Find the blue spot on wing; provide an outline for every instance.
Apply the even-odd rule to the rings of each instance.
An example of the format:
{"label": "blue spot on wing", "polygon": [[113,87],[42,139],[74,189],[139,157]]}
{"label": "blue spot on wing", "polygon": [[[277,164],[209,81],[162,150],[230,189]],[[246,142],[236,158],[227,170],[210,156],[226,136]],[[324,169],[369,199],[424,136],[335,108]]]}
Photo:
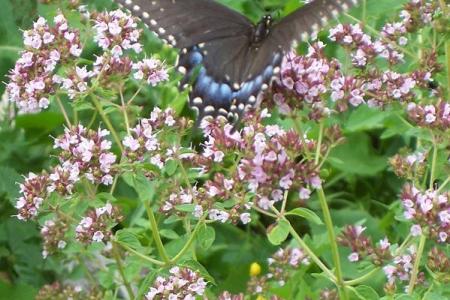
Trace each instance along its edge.
{"label": "blue spot on wing", "polygon": [[198,109],[198,123],[206,116],[211,116],[216,117],[220,115],[232,120],[233,122],[237,122],[242,116],[246,107],[255,103],[254,98],[258,95],[262,88],[263,84],[269,84],[272,78],[275,66],[278,66],[281,62],[281,55],[275,54],[271,63],[269,61],[267,67],[257,76],[253,79],[242,83],[238,89],[234,90],[230,83],[226,82],[218,82],[208,75],[208,71],[202,64],[204,55],[199,47],[195,46],[180,52],[179,66],[185,67],[186,72],[180,83],[181,88],[185,88],[186,83],[192,83],[192,88],[189,97],[190,107]]}

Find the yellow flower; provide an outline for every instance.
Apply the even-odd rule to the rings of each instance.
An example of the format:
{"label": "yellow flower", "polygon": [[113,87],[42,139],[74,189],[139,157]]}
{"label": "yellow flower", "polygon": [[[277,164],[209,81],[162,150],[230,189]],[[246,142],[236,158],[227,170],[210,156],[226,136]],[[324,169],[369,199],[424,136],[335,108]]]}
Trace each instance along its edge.
{"label": "yellow flower", "polygon": [[263,296],[259,295],[258,295],[256,299],[257,300],[265,300],[265,298]]}
{"label": "yellow flower", "polygon": [[257,262],[253,262],[250,266],[249,270],[250,276],[256,276],[260,275],[261,271],[261,267]]}

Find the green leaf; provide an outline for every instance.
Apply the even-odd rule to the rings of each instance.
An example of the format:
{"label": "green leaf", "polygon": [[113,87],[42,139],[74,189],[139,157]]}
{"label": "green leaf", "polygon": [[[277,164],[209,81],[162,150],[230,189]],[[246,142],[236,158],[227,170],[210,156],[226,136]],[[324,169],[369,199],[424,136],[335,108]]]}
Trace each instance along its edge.
{"label": "green leaf", "polygon": [[319,216],[314,212],[313,211],[306,208],[296,208],[286,213],[286,215],[295,215],[306,219],[309,221],[311,221],[318,225],[324,224],[323,223]]}
{"label": "green leaf", "polygon": [[158,270],[154,271],[153,271],[147,274],[145,278],[142,282],[139,288],[137,295],[136,295],[135,299],[143,299],[143,295],[147,292],[148,292],[149,288],[152,284],[155,279],[157,274],[160,274],[160,271]]}
{"label": "green leaf", "polygon": [[175,160],[168,160],[164,168],[165,173],[169,176],[173,176],[175,173],[178,167],[178,162]]}
{"label": "green leaf", "polygon": [[214,228],[205,224],[206,225],[201,226],[197,234],[197,238],[198,244],[202,249],[206,251],[207,250],[211,247],[214,242],[215,238],[215,232]]}
{"label": "green leaf", "polygon": [[16,123],[17,127],[24,128],[35,129],[33,130],[39,129],[43,130],[50,131],[57,127],[59,127],[64,123],[64,119],[62,114],[54,112],[47,111],[36,114],[30,114],[20,115],[16,117]]}
{"label": "green leaf", "polygon": [[196,204],[180,204],[175,206],[176,210],[183,212],[193,212],[196,206]]}
{"label": "green leaf", "polygon": [[345,143],[333,149],[330,155],[330,159],[329,161],[332,166],[344,172],[367,176],[372,176],[386,169],[387,163],[387,158],[379,155],[374,150],[370,139],[368,135],[364,133],[359,133],[355,134],[348,136]]}
{"label": "green leaf", "polygon": [[161,236],[166,238],[169,239],[178,239],[180,237],[174,230],[168,229],[160,229],[159,232]]}
{"label": "green leaf", "polygon": [[0,166],[0,194],[5,193],[7,194],[10,199],[11,202],[14,202],[16,197],[18,197],[19,193],[19,187],[17,183],[22,181],[23,180],[19,174],[13,169],[9,167],[6,167]]}
{"label": "green leaf", "polygon": [[345,130],[348,132],[353,132],[362,131],[384,127],[383,122],[386,118],[390,116],[390,113],[381,111],[377,109],[372,109],[365,105],[362,105],[352,112],[346,124]]}
{"label": "green leaf", "polygon": [[35,295],[36,295],[37,291],[34,287],[24,284],[10,285],[0,281],[0,298],[3,299],[25,300],[29,300],[34,299]]}
{"label": "green leaf", "polygon": [[117,242],[124,245],[128,246],[133,249],[136,250],[142,249],[142,246],[136,234],[127,229],[124,229],[117,231],[115,235]]}
{"label": "green leaf", "polygon": [[155,193],[155,187],[152,181],[151,183],[147,177],[146,177],[141,173],[137,173],[135,177],[134,178],[134,186],[138,194],[141,201],[151,201],[154,199]]}
{"label": "green leaf", "polygon": [[179,266],[186,267],[192,270],[197,272],[209,282],[215,285],[216,285],[214,278],[210,275],[204,266],[198,262],[194,260],[187,260],[182,262],[181,263],[180,261]]}
{"label": "green leaf", "polygon": [[285,241],[289,234],[290,225],[288,221],[284,220],[280,220],[275,227],[272,228],[268,234],[268,238],[270,242],[274,245],[279,245],[284,241]]}
{"label": "green leaf", "polygon": [[380,298],[376,291],[371,287],[363,285],[359,286],[357,286],[353,291],[355,292],[356,296],[360,298],[362,300],[377,300]]}

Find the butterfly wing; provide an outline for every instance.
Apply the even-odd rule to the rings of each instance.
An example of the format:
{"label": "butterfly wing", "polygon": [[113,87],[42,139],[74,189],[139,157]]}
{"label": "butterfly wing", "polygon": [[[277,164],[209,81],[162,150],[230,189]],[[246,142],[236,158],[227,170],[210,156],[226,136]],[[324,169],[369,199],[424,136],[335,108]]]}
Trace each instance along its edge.
{"label": "butterfly wing", "polygon": [[315,0],[306,4],[281,20],[279,23],[275,24],[268,37],[267,40],[270,46],[273,50],[277,49],[285,51],[289,51],[292,47],[292,43],[298,41],[305,40],[311,35],[318,32],[330,19],[335,18],[342,12],[357,4],[359,0]]}
{"label": "butterfly wing", "polygon": [[187,48],[203,43],[232,36],[241,35],[246,35],[252,28],[252,23],[246,17],[231,9],[212,0],[116,0],[116,2],[122,5],[131,11],[133,15],[137,16],[158,36],[170,44],[180,49]]}

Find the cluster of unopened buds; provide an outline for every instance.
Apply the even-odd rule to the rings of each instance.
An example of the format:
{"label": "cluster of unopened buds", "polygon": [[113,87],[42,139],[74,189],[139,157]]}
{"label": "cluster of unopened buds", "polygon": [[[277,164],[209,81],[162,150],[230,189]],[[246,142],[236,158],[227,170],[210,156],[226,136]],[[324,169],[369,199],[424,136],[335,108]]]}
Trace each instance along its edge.
{"label": "cluster of unopened buds", "polygon": [[69,28],[66,20],[63,15],[57,15],[54,19],[54,26],[50,26],[44,18],[39,18],[34,24],[33,29],[24,32],[24,40],[25,50],[21,53],[21,57],[17,61],[15,67],[10,72],[9,76],[10,81],[7,86],[7,92],[10,98],[10,101],[15,102],[21,113],[35,113],[47,108],[50,102],[49,97],[55,90],[52,77],[58,64],[62,63],[71,58],[76,58],[80,56],[82,51],[80,40],[79,32]]}
{"label": "cluster of unopened buds", "polygon": [[280,286],[284,286],[286,282],[290,277],[289,271],[297,269],[302,265],[309,265],[310,263],[308,256],[304,252],[301,248],[291,247],[286,248],[281,248],[276,252],[268,259],[269,267],[269,272],[266,276],[271,280],[276,281]]}
{"label": "cluster of unopened buds", "polygon": [[198,273],[188,268],[178,267],[174,267],[169,270],[170,275],[168,277],[158,276],[154,281],[153,285],[145,296],[145,300],[168,300],[177,299],[194,300],[204,295],[207,283],[203,277]]}
{"label": "cluster of unopened buds", "polygon": [[442,250],[436,247],[434,247],[429,251],[428,256],[427,265],[430,270],[439,276],[443,275],[444,279],[449,273],[450,275],[450,257]]}
{"label": "cluster of unopened buds", "polygon": [[76,239],[81,242],[85,244],[89,244],[94,242],[105,243],[110,240],[111,234],[110,228],[121,221],[122,217],[119,212],[118,208],[113,206],[109,202],[103,207],[93,209],[88,211],[85,217],[82,218],[80,222],[76,227]]}
{"label": "cluster of unopened buds", "polygon": [[440,193],[436,190],[432,190],[422,191],[410,184],[406,184],[403,189],[401,196],[404,210],[403,214],[406,219],[412,221],[411,232],[412,236],[418,236],[422,234],[428,234],[440,243],[450,243],[450,194],[447,192]]}
{"label": "cluster of unopened buds", "polygon": [[57,252],[57,251],[65,248],[67,244],[66,240],[65,235],[68,230],[68,225],[63,219],[59,218],[55,220],[49,220],[45,221],[44,225],[41,229],[40,233],[43,240],[43,250],[42,254],[44,258]]}
{"label": "cluster of unopened buds", "polygon": [[58,282],[53,282],[55,283],[45,285],[41,288],[36,296],[35,300],[64,300],[68,299],[73,300],[87,300],[85,299],[94,300],[100,300],[104,298],[103,293],[95,289],[88,289],[81,285],[76,285],[62,284]]}
{"label": "cluster of unopened buds", "polygon": [[363,234],[366,228],[360,225],[349,225],[344,228],[343,232],[339,235],[337,239],[339,244],[346,247],[350,248],[352,252],[348,257],[349,261],[354,262],[360,261],[365,257],[369,257],[375,265],[382,265],[384,261],[385,261],[391,258],[390,249],[390,242],[385,238],[379,241],[379,245],[374,247],[372,241],[368,237]]}
{"label": "cluster of unopened buds", "polygon": [[424,175],[426,170],[427,156],[429,155],[425,152],[420,152],[418,151],[414,153],[397,154],[392,157],[389,161],[392,168],[395,173],[398,177],[404,177],[402,178],[412,179],[416,177],[416,176],[420,177]]}
{"label": "cluster of unopened buds", "polygon": [[[252,276],[248,284],[248,290],[251,295],[263,295],[267,292],[269,284],[274,283],[280,286],[284,286],[287,282],[287,280],[291,278],[292,272],[297,270],[302,266],[306,266],[310,264],[309,258],[308,257],[301,248],[293,247],[281,248],[272,255],[268,260],[269,269],[267,274],[259,276],[260,266],[256,264],[258,273],[252,270],[253,264],[250,270]],[[270,299],[279,299],[275,297]]]}

